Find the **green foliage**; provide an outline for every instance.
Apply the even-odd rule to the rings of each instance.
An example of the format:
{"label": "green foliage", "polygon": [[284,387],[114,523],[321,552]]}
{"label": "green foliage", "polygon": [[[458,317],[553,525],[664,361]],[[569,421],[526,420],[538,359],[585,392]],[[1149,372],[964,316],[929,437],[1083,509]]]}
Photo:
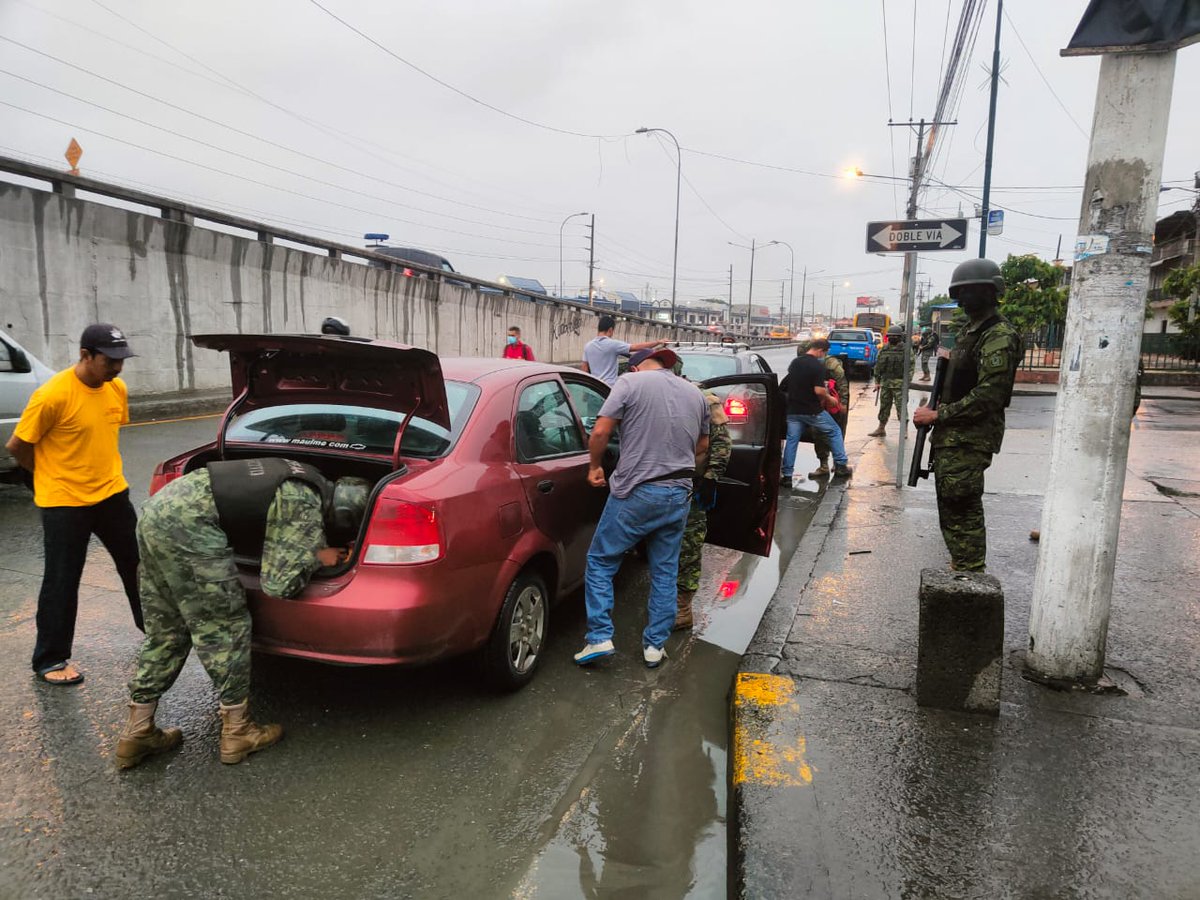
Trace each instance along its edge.
{"label": "green foliage", "polygon": [[944,294],[940,294],[921,303],[918,309],[917,316],[917,320],[921,327],[929,325],[932,320],[932,307],[947,304],[951,302],[949,296]]}
{"label": "green foliage", "polygon": [[1000,304],[1000,310],[1021,332],[1030,332],[1064,322],[1068,295],[1067,290],[1060,286],[1062,270],[1032,254],[1018,256],[1010,254],[1000,268],[1006,284],[1006,290]]}
{"label": "green foliage", "polygon": [[1168,319],[1188,338],[1200,338],[1200,298],[1200,264],[1178,269],[1171,272],[1162,283],[1164,296],[1177,298],[1167,311]]}

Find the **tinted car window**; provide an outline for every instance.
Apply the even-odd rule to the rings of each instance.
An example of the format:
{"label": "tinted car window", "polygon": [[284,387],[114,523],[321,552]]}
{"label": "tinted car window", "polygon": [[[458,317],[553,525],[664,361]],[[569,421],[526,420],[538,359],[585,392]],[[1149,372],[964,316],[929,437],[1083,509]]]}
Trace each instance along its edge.
{"label": "tinted car window", "polygon": [[694,382],[722,376],[736,374],[738,370],[736,358],[732,354],[710,353],[692,353],[682,352],[677,354],[683,365],[683,375]]}
{"label": "tinted car window", "polygon": [[581,419],[586,431],[590,434],[600,410],[606,398],[604,394],[590,384],[567,381],[566,385],[572,401]]}
{"label": "tinted car window", "polygon": [[[339,404],[288,404],[254,410],[233,419],[226,434],[229,441],[285,445],[386,455],[392,454],[397,432],[405,416],[394,411]],[[451,420],[451,430],[420,417],[413,417],[405,429],[401,449],[403,455],[424,458],[435,458],[447,452],[461,431],[478,395],[478,389],[470,385],[447,381],[445,385]]]}
{"label": "tinted car window", "polygon": [[584,451],[584,443],[565,393],[556,381],[541,381],[524,388],[520,396],[514,426],[518,456],[521,460],[528,461]]}

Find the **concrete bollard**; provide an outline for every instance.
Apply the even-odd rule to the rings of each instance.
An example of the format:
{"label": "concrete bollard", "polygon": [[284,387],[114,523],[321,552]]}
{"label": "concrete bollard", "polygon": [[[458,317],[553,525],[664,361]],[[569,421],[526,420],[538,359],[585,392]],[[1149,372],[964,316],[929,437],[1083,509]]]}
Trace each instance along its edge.
{"label": "concrete bollard", "polygon": [[1002,589],[997,579],[987,574],[933,569],[922,569],[919,597],[919,633],[916,693],[918,705],[998,716],[999,710],[1004,628],[1004,602]]}

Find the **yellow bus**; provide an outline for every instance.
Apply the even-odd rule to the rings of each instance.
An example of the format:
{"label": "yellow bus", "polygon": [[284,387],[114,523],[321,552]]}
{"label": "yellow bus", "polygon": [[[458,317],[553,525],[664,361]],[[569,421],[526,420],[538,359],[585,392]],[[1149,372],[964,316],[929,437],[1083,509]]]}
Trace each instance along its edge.
{"label": "yellow bus", "polygon": [[888,329],[892,323],[890,316],[882,313],[871,312],[855,314],[853,318],[853,327],[860,328],[868,328],[877,331],[882,335],[886,335]]}
{"label": "yellow bus", "polygon": [[781,325],[775,325],[770,328],[768,337],[771,339],[790,339],[792,335],[788,327]]}

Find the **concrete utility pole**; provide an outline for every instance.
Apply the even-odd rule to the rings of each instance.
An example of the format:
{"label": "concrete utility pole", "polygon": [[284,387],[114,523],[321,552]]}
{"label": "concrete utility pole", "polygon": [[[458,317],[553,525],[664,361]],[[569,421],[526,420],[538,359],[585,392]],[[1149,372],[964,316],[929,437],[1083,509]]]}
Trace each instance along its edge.
{"label": "concrete utility pole", "polygon": [[588,290],[588,306],[594,305],[594,241],[595,215],[591,213],[589,228],[589,267]]}
{"label": "concrete utility pole", "polygon": [[731,331],[733,327],[733,264],[731,263],[729,267],[729,299],[728,303],[729,313],[729,326]]}
{"label": "concrete utility pole", "polygon": [[[909,375],[912,353],[912,347],[910,331],[913,299],[915,295],[918,264],[917,252],[907,252],[905,256],[902,294],[901,298],[899,322],[904,329],[904,365],[900,396],[901,411],[904,419],[898,433],[895,482],[898,490],[906,484],[906,450],[908,423],[907,419],[909,384]],[[915,157],[911,161],[911,185],[906,214],[909,220],[916,219],[918,208],[918,198],[923,172],[923,147],[926,122],[923,118],[919,123]]]}
{"label": "concrete utility pole", "polygon": [[799,327],[803,328],[804,322],[804,314],[805,296],[807,276],[807,268],[806,264],[803,271],[802,284],[801,305],[799,317]]}
{"label": "concrete utility pole", "polygon": [[1093,682],[1103,673],[1133,401],[1176,55],[1174,51],[1105,53],[1102,58],[1069,305],[1031,615],[1028,665],[1033,671],[1052,678]]}

